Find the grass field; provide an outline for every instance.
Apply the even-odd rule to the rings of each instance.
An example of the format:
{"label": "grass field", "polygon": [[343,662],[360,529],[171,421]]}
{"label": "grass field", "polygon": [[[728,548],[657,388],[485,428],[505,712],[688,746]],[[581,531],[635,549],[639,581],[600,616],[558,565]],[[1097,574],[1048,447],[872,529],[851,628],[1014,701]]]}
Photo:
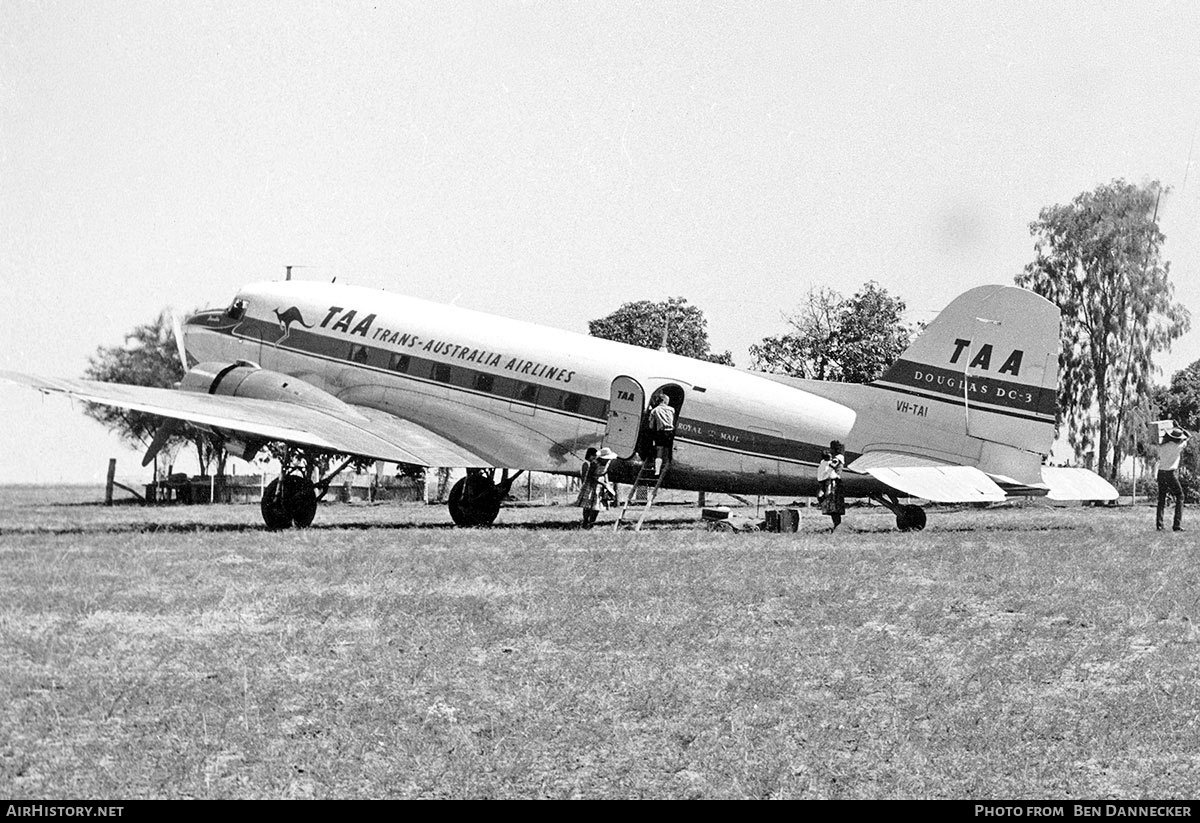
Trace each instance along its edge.
{"label": "grass field", "polygon": [[146,508],[95,506],[96,490],[0,489],[0,798],[461,798],[1193,798],[1200,783],[1200,587],[1193,533],[1156,535],[1148,507],[931,511],[929,529],[918,535],[895,533],[890,514],[855,508],[832,536],[825,519],[806,513],[800,534],[713,534],[693,527],[694,509],[665,509],[644,534],[575,531],[576,508],[548,507],[504,510],[500,529],[454,530],[441,506],[323,506],[314,530],[280,534],[262,532],[256,506]]}

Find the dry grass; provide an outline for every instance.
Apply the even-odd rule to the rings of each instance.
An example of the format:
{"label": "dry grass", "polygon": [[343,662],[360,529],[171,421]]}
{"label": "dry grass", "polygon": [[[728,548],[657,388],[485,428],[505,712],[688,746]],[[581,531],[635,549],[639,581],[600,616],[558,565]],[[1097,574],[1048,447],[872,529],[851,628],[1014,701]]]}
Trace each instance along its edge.
{"label": "dry grass", "polygon": [[1142,798],[1190,797],[1199,783],[1200,590],[1191,537],[1155,534],[1145,508],[932,512],[926,533],[901,536],[880,511],[852,510],[847,529],[830,536],[822,518],[808,517],[800,535],[721,535],[693,530],[683,509],[658,514],[655,530],[640,535],[574,531],[577,510],[557,507],[504,511],[507,528],[462,531],[445,528],[445,511],[421,506],[325,507],[319,529],[285,535],[262,532],[254,506],[148,509],[42,504],[10,492],[0,514],[0,797],[421,797]]}

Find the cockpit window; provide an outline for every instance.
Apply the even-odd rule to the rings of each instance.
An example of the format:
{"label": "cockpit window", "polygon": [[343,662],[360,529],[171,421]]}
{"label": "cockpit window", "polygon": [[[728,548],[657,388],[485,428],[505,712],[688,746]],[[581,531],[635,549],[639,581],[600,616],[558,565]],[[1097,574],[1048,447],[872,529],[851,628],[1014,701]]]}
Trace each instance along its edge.
{"label": "cockpit window", "polygon": [[239,299],[235,299],[225,311],[225,316],[232,320],[240,320],[244,317],[247,308],[246,301]]}

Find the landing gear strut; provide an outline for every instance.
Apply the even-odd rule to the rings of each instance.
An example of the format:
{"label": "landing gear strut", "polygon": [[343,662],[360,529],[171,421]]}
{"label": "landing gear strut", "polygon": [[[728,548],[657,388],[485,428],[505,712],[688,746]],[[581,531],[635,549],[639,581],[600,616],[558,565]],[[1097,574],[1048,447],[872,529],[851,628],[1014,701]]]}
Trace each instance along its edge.
{"label": "landing gear strut", "polygon": [[315,518],[319,501],[325,496],[334,478],[354,462],[354,458],[348,458],[338,467],[325,475],[319,484],[315,484],[308,478],[312,476],[314,459],[320,454],[296,448],[285,448],[280,459],[282,470],[281,477],[269,483],[265,489],[261,503],[261,513],[266,527],[270,532],[291,528],[308,528]]}
{"label": "landing gear strut", "polygon": [[902,506],[894,495],[872,495],[872,498],[888,509],[895,515],[897,528],[903,532],[920,531],[925,528],[927,521],[926,511],[919,506],[906,504]]}
{"label": "landing gear strut", "polygon": [[513,483],[523,472],[519,471],[510,477],[507,469],[503,470],[502,479],[498,482],[494,482],[495,469],[468,469],[465,477],[460,479],[451,489],[448,500],[448,506],[451,517],[456,525],[468,527],[490,526],[496,519],[502,502],[509,492]]}

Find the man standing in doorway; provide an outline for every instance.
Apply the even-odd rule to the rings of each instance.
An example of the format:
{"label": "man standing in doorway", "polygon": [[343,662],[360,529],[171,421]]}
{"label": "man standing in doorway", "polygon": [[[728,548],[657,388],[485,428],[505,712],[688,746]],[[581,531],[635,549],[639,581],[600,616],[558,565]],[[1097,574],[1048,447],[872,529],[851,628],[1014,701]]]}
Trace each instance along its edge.
{"label": "man standing in doorway", "polygon": [[649,423],[653,445],[655,449],[655,475],[660,476],[664,466],[670,462],[675,426],[675,417],[674,410],[669,404],[667,394],[659,392],[655,397],[649,415]]}
{"label": "man standing in doorway", "polygon": [[1188,432],[1177,426],[1164,434],[1162,442],[1159,447],[1159,461],[1157,477],[1158,495],[1156,518],[1156,530],[1164,530],[1164,510],[1168,494],[1175,497],[1175,505],[1173,521],[1173,531],[1182,531],[1182,522],[1184,495],[1177,473],[1182,452],[1189,438]]}

